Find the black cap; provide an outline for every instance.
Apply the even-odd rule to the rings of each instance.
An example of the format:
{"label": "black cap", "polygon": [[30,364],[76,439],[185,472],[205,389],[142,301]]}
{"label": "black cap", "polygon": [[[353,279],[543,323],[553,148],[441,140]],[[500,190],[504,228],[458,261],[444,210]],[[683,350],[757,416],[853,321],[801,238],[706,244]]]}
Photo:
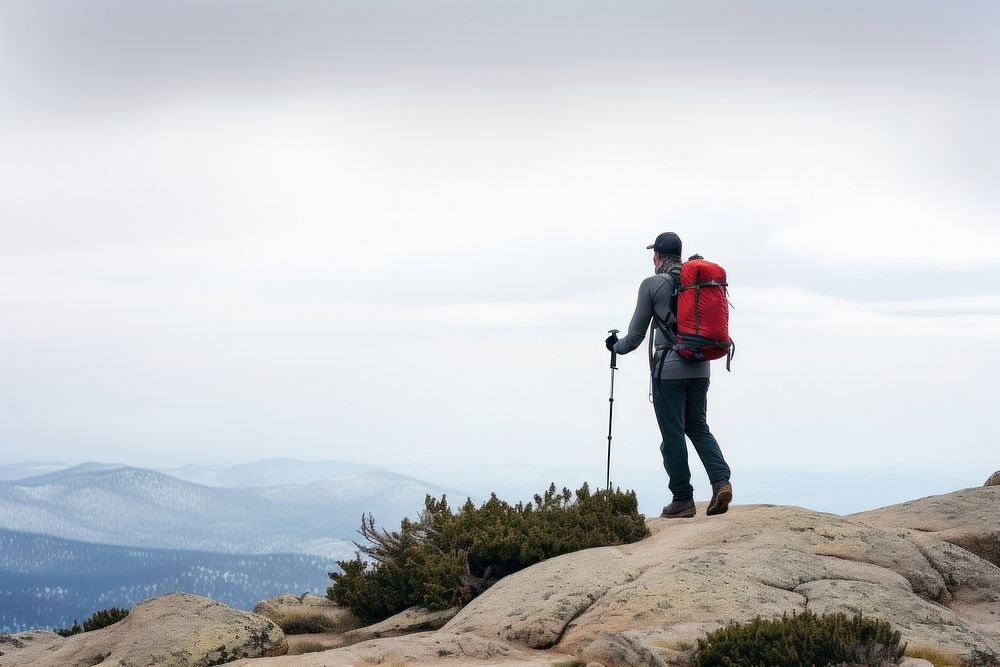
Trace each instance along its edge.
{"label": "black cap", "polygon": [[652,249],[661,254],[670,255],[680,257],[682,252],[682,242],[678,235],[672,232],[665,232],[658,235],[652,245],[647,246],[647,249]]}

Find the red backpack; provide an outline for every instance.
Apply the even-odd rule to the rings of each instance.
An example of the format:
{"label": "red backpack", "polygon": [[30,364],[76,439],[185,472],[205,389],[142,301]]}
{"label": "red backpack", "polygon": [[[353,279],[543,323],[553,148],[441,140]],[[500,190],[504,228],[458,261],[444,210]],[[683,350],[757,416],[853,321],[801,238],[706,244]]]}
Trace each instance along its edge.
{"label": "red backpack", "polygon": [[694,255],[681,266],[680,284],[677,288],[677,305],[676,309],[677,327],[674,348],[681,357],[695,361],[712,360],[727,357],[726,367],[728,371],[736,348],[728,333],[729,308],[726,271],[720,266],[704,260],[700,255]]}

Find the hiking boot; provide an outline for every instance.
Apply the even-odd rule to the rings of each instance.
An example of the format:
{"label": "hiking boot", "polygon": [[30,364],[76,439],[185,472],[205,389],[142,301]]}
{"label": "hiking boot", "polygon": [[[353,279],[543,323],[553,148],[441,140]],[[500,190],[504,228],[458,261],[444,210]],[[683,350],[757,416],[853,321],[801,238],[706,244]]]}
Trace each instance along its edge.
{"label": "hiking boot", "polygon": [[683,501],[673,500],[670,504],[664,507],[661,514],[661,518],[689,518],[695,516],[696,512],[696,507],[693,498]]}
{"label": "hiking boot", "polygon": [[731,484],[727,481],[713,485],[713,495],[706,512],[707,515],[714,515],[726,513],[731,502],[733,497],[733,490]]}

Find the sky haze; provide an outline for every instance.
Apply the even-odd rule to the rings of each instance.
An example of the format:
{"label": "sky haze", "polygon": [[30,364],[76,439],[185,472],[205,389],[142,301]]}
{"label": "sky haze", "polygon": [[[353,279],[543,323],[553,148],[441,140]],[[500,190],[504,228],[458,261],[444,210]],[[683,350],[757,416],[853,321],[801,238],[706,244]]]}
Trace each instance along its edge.
{"label": "sky haze", "polygon": [[[0,7],[0,441],[3,460],[103,460],[155,466],[248,461],[279,456],[389,463],[570,463],[604,472],[609,374],[605,331],[626,328],[640,280],[653,271],[647,246],[663,230],[677,231],[687,254],[699,253],[729,270],[736,355],[731,374],[714,364],[708,418],[738,478],[755,469],[874,472],[993,471],[997,466],[1000,311],[1000,4],[986,2],[772,3],[546,2],[69,2],[14,0]],[[616,387],[615,458],[634,466],[660,467],[644,347],[621,359]]]}

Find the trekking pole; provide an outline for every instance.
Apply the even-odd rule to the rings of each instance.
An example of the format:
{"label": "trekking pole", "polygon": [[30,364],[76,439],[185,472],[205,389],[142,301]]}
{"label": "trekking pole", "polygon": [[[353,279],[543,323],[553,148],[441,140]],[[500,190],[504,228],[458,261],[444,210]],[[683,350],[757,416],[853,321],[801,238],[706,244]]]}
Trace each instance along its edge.
{"label": "trekking pole", "polygon": [[[614,381],[617,368],[617,354],[612,349],[611,354],[610,368],[611,370],[611,379],[609,403],[609,430],[607,439],[608,441],[607,467],[606,480],[606,490],[610,492],[610,467],[611,455],[612,433]],[[610,334],[618,334],[619,330],[614,329],[609,331]]]}

